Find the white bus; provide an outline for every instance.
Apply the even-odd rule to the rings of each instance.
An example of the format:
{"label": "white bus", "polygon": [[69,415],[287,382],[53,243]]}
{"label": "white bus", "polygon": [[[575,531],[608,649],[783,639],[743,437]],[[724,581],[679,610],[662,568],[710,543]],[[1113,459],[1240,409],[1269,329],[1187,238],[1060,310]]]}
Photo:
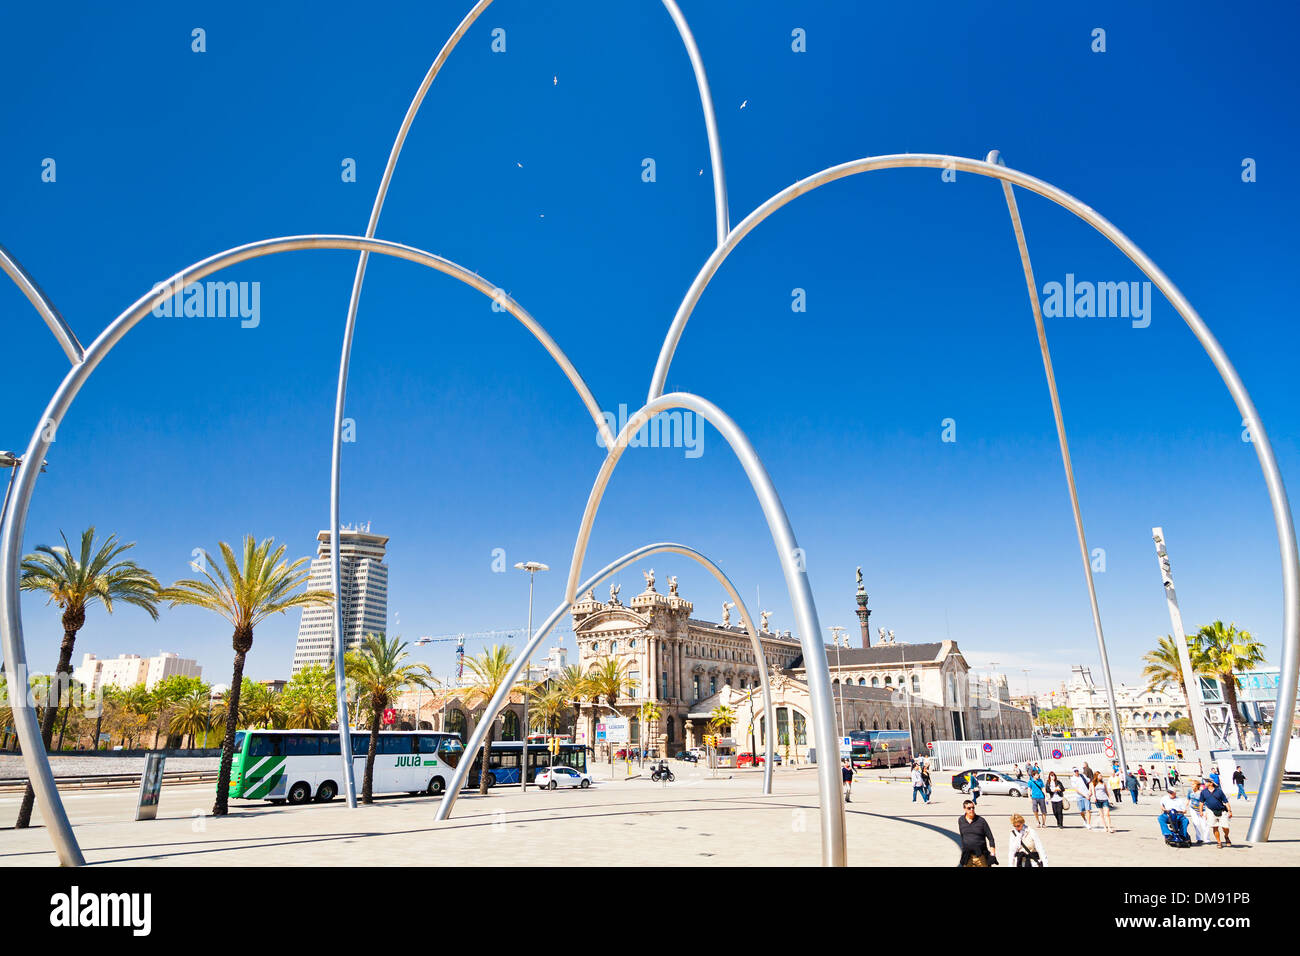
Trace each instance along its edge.
{"label": "white bus", "polygon": [[[335,798],[341,787],[340,741],[337,730],[249,730],[237,731],[228,793],[231,798],[256,799],[302,804],[312,799],[325,803]],[[381,731],[378,738],[372,793],[426,793],[434,796],[444,792],[465,749],[458,735],[425,731]],[[369,732],[353,731],[351,739],[356,784],[360,790],[369,748]]]}

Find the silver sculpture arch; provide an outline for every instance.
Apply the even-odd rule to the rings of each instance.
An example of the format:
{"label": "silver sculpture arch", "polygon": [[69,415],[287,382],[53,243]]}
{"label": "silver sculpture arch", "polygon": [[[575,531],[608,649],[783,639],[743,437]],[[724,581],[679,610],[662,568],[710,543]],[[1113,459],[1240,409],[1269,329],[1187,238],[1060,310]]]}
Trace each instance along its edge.
{"label": "silver sculpture arch", "polygon": [[[654,398],[632,415],[609,450],[591,490],[579,529],[566,586],[566,601],[571,605],[577,593],[578,581],[594,521],[606,487],[632,436],[657,413],[675,408],[689,410],[714,425],[733,451],[751,483],[777,549],[795,617],[804,658],[815,737],[820,758],[817,765],[823,866],[842,866],[846,864],[845,814],[839,764],[833,755],[838,753],[837,738],[827,655],[803,557],[781,500],[766,470],[745,434],[721,408],[695,394],[676,392]],[[776,725],[769,724],[769,738]]]}
{"label": "silver sculpture arch", "polygon": [[6,247],[0,244],[0,267],[14,282],[37,311],[74,367],[84,356],[84,350],[76,335],[53,303],[35,280]]}
{"label": "silver sculpture arch", "polygon": [[[580,585],[580,591],[593,588],[612,575],[641,559],[654,554],[669,553],[689,558],[709,571],[737,605],[759,663],[764,702],[764,714],[767,721],[766,760],[762,781],[762,794],[770,796],[774,755],[775,708],[772,700],[770,678],[759,634],[743,600],[730,580],[717,564],[697,550],[681,544],[662,542],[643,546],[626,554],[607,565]],[[435,819],[441,821],[448,819],[474,762],[484,745],[487,729],[504,707],[520,676],[527,661],[554,627],[572,607],[573,600],[566,596],[531,637],[529,642],[515,657],[514,664],[496,693],[486,705],[439,804]]]}
{"label": "silver sculpture arch", "polygon": [[[41,461],[80,388],[117,343],[159,303],[189,284],[236,263],[278,253],[312,249],[366,250],[415,262],[456,278],[502,304],[504,308],[533,334],[564,372],[600,429],[608,434],[608,427],[591,392],[567,357],[540,324],[518,304],[480,276],[447,259],[413,247],[371,238],[337,235],[311,235],[269,239],[226,250],[183,269],[139,299],[112,321],[75,363],[56,390],[37,425],[15,477],[15,493],[0,534],[0,647],[11,674],[28,672],[18,591],[23,533]],[[83,865],[84,859],[55,786],[49,761],[41,742],[32,704],[24,693],[11,699],[15,726],[22,745],[24,763],[62,865]]]}
{"label": "silver sculpture arch", "polygon": [[[359,257],[346,317],[336,393],[331,460],[330,524],[332,590],[334,594],[333,613],[336,704],[340,727],[347,727],[349,722],[345,688],[342,610],[339,592],[341,557],[341,464],[343,427],[352,344],[360,298],[368,261],[368,252],[363,250]],[[678,31],[691,63],[701,100],[709,146],[714,189],[717,242],[721,243],[730,229],[724,170],[714,109],[703,62],[688,24],[674,0],[661,0]],[[365,232],[365,239],[374,236],[395,168],[410,128],[431,86],[450,54],[492,0],[479,0],[466,15],[445,43],[431,65],[408,107],[387,160]],[[341,732],[345,798],[352,809],[357,805],[350,736]],[[601,421],[602,435],[610,438]]]}
{"label": "silver sculpture arch", "polygon": [[[739,223],[709,258],[692,283],[671,324],[652,377],[648,402],[661,395],[676,347],[697,302],[723,261],[745,236],[780,207],[827,183],[856,174],[906,167],[950,169],[978,174],[1029,190],[1070,211],[1108,239],[1154,283],[1187,324],[1215,366],[1244,420],[1248,423],[1268,491],[1279,542],[1283,582],[1283,652],[1274,727],[1290,728],[1294,716],[1300,667],[1300,566],[1293,520],[1283,482],[1270,441],[1251,397],[1220,344],[1184,295],[1141,249],[1105,218],[1074,197],[1040,179],[999,164],[942,154],[898,154],[864,158],[830,167],[797,182],[769,198]],[[1267,841],[1280,791],[1289,735],[1272,734],[1257,803],[1247,834],[1252,843]]]}

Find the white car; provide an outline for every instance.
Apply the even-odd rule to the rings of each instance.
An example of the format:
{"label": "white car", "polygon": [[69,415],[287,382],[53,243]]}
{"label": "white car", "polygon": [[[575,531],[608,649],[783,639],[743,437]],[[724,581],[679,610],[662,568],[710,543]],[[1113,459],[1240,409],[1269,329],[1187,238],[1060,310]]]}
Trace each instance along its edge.
{"label": "white car", "polygon": [[591,787],[591,775],[566,766],[555,766],[537,771],[534,783],[539,787],[554,790],[562,786],[585,789]]}

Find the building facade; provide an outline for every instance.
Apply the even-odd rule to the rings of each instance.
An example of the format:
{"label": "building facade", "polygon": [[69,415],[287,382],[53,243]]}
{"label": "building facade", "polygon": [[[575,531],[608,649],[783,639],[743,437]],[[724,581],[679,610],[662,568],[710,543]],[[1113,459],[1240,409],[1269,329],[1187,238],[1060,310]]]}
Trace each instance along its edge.
{"label": "building facade", "polygon": [[84,686],[90,696],[96,696],[102,687],[113,686],[123,690],[142,685],[151,690],[162,680],[175,676],[183,676],[201,678],[202,668],[195,660],[183,658],[174,653],[161,652],[157,656],[144,658],[139,655],[127,654],[110,659],[101,659],[90,653],[84,654],[82,662],[74,671],[73,678]]}
{"label": "building facade", "polygon": [[[343,528],[340,533],[340,598],[345,649],[355,647],[367,633],[386,634],[388,583],[388,567],[384,562],[388,537],[370,533],[368,524],[360,528]],[[302,612],[291,672],[295,674],[312,664],[332,668],[334,657],[333,626],[333,609],[331,605],[306,607]],[[318,535],[318,554],[311,564],[307,589],[332,591],[330,532],[322,529]]]}

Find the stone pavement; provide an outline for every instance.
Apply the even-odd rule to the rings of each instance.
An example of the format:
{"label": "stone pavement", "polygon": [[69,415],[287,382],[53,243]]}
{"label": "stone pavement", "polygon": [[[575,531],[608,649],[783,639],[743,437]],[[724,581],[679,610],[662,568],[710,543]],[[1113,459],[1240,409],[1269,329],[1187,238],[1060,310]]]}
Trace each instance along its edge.
{"label": "stone pavement", "polygon": [[[139,866],[410,865],[466,866],[471,865],[816,865],[820,859],[815,774],[809,769],[777,770],[773,796],[761,796],[757,771],[730,771],[731,778],[713,780],[706,769],[683,768],[672,785],[651,783],[647,778],[600,781],[591,790],[527,791],[509,788],[461,796],[451,821],[435,823],[433,797],[392,797],[351,812],[343,802],[293,807],[235,801],[227,818],[209,818],[212,790],[209,786],[164,787],[158,821],[133,822],[135,789],[68,795],[67,806],[90,864]],[[1076,814],[1067,817],[1067,828],[1041,831],[1052,865],[1207,867],[1261,865],[1300,865],[1300,794],[1283,794],[1270,844],[1219,850],[1214,846],[1177,850],[1164,846],[1154,818],[1157,802],[1146,798],[1115,813],[1116,834],[1083,830]],[[910,785],[858,779],[848,809],[848,857],[851,865],[954,866],[959,855],[955,836],[962,795],[948,786],[937,787],[932,805],[912,804]],[[0,865],[52,865],[57,862],[43,828],[0,830]],[[989,796],[979,804],[1004,852],[1010,812],[1019,811],[1032,821],[1028,799]],[[0,823],[8,825],[17,811],[18,796],[0,799]],[[1244,841],[1248,817],[1239,811],[1233,837]]]}

